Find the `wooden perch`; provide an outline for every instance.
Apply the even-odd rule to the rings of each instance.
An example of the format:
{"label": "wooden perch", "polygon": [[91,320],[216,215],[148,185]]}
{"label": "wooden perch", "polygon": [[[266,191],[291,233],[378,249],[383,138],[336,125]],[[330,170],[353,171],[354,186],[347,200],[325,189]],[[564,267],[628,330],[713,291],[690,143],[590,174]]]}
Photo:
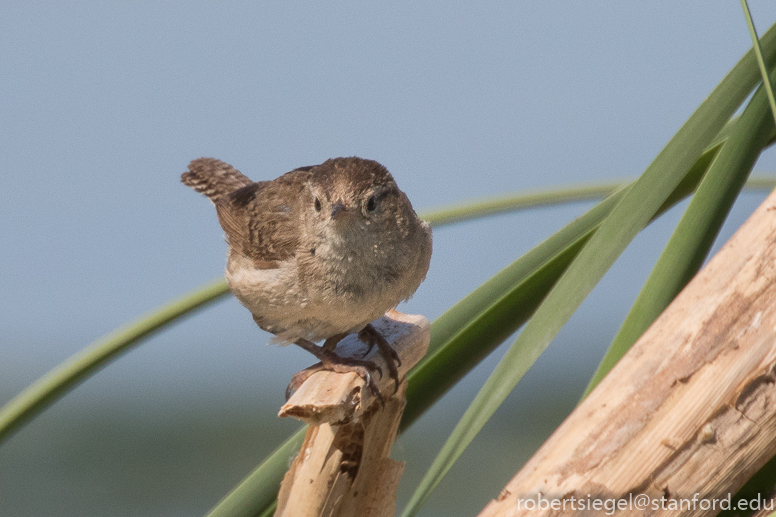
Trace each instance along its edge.
{"label": "wooden perch", "polygon": [[[619,513],[659,515],[717,515],[725,497],[736,492],[776,451],[776,195],[771,195],[652,325],[586,400],[575,410],[480,515],[489,516],[603,514],[605,501],[622,501]],[[579,505],[599,500],[598,512]],[[647,508],[636,506],[638,496],[651,505]],[[706,506],[716,503],[716,510]]]}
{"label": "wooden perch", "polygon": [[[384,408],[357,374],[319,371],[307,379],[280,410],[280,417],[291,416],[310,424],[300,452],[293,462],[282,483],[275,516],[389,517],[394,515],[396,492],[405,464],[390,459],[389,455],[405,405],[406,372],[425,355],[430,339],[429,321],[424,317],[390,311],[373,325],[392,346],[400,357],[399,376],[401,380],[398,391],[394,394],[394,382],[387,374],[377,375],[375,381],[385,402]],[[336,351],[339,356],[360,358],[366,346],[351,334],[339,344]],[[384,373],[388,370],[376,347],[366,359],[375,361]]]}

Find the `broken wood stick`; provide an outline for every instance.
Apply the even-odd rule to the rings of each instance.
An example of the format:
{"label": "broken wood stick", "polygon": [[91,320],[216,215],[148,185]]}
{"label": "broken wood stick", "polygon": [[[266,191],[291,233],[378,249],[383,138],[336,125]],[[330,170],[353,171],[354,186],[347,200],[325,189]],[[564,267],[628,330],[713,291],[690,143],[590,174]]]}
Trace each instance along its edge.
{"label": "broken wood stick", "polygon": [[[384,405],[373,395],[363,379],[353,372],[343,373],[319,370],[307,379],[280,410],[279,417],[291,416],[309,424],[304,444],[282,481],[275,516],[387,517],[394,515],[396,492],[405,464],[392,460],[389,455],[405,405],[406,372],[425,355],[430,339],[429,323],[426,317],[390,311],[373,324],[398,354],[402,364],[398,368],[401,381],[396,392],[393,380],[387,374],[387,367],[376,347],[366,359],[375,361],[384,373],[374,380],[384,400]],[[343,357],[361,357],[367,346],[351,334],[338,345],[336,353]]]}
{"label": "broken wood stick", "polygon": [[613,506],[618,514],[679,515],[716,515],[721,509],[737,509],[732,495],[776,453],[776,193],[772,193],[708,264],[694,278],[599,385],[566,420],[481,513],[482,517],[603,514]]}

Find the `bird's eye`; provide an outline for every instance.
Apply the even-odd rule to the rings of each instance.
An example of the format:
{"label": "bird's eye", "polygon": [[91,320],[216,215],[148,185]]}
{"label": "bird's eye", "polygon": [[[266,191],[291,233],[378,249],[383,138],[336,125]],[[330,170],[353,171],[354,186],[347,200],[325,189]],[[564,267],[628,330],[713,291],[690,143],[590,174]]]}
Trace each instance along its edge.
{"label": "bird's eye", "polygon": [[321,210],[322,209],[320,200],[316,197],[314,201],[314,207],[316,211],[316,212],[320,212]]}
{"label": "bird's eye", "polygon": [[374,195],[369,197],[367,201],[366,206],[367,211],[372,212],[376,209],[376,200]]}

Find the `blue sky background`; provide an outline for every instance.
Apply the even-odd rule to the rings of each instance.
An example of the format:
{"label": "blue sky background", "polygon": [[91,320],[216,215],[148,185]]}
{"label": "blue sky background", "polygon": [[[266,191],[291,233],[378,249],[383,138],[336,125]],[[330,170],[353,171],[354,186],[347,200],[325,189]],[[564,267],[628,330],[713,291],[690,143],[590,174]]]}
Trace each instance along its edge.
{"label": "blue sky background", "polygon": [[[6,2],[0,25],[0,404],[94,339],[162,303],[222,274],[226,250],[212,205],[178,182],[189,161],[202,155],[224,159],[255,180],[271,179],[289,170],[346,154],[375,159],[387,166],[418,210],[491,194],[638,175],[751,44],[739,2],[706,0],[685,2],[452,2],[354,3]],[[200,515],[251,469],[295,424],[274,418],[290,375],[313,361],[303,350],[263,346],[269,339],[235,300],[228,300],[157,336],[98,374],[0,447],[0,514],[5,515],[102,515]],[[537,444],[520,435],[552,429],[581,389],[628,309],[681,213],[674,210],[638,238],[590,297],[477,442],[431,500],[427,515],[445,515],[444,504],[472,514],[499,491]],[[433,317],[591,205],[541,209],[436,230],[431,272],[413,300],[400,309]],[[440,445],[436,427],[455,423],[500,354],[496,354],[396,444],[395,457],[410,461],[400,496],[406,498]],[[186,441],[210,444],[204,436],[222,436],[218,454],[187,482],[169,464],[182,461],[170,452],[177,421],[186,427]],[[744,193],[723,232],[723,242],[765,196]],[[235,426],[275,437],[247,452],[244,443],[222,437]],[[776,3],[760,0],[749,2],[760,34],[776,20]],[[127,458],[160,457],[154,443],[171,457],[155,466],[127,464]],[[776,155],[769,149],[755,167],[755,172],[776,172]],[[534,407],[541,396],[559,406],[546,417]],[[133,427],[156,430],[143,442],[132,442]],[[126,482],[131,474],[176,482]],[[512,455],[503,465],[491,465],[487,454]]]}

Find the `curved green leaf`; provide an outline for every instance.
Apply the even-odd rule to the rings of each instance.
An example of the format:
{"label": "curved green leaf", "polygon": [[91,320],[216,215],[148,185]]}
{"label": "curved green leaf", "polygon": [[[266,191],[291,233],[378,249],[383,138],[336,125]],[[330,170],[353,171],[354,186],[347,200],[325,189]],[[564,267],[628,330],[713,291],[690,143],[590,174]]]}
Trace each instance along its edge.
{"label": "curved green leaf", "polygon": [[157,309],[118,329],[95,342],[53,369],[11,400],[0,409],[0,441],[44,408],[133,345],[139,343],[143,338],[177,320],[181,317],[216,300],[229,293],[228,287],[222,279],[218,279]]}
{"label": "curved green leaf", "polygon": [[586,184],[565,186],[561,189],[544,189],[533,192],[523,192],[486,198],[425,211],[418,215],[423,219],[434,227],[460,222],[521,209],[589,200],[596,200],[611,194],[631,182],[629,181],[608,181]]}
{"label": "curved green leaf", "polygon": [[208,513],[208,517],[222,517],[270,515],[274,512],[281,480],[290,466],[291,459],[298,453],[303,442],[307,426],[303,426],[289,438],[279,447],[239,484],[231,491]]}
{"label": "curved green leaf", "polygon": [[741,0],[742,7],[753,44],[753,49],[755,53],[763,84],[771,110],[772,116],[776,122],[776,100],[772,88],[772,80],[769,80],[769,76],[758,37],[756,29],[753,22],[747,0]]}

